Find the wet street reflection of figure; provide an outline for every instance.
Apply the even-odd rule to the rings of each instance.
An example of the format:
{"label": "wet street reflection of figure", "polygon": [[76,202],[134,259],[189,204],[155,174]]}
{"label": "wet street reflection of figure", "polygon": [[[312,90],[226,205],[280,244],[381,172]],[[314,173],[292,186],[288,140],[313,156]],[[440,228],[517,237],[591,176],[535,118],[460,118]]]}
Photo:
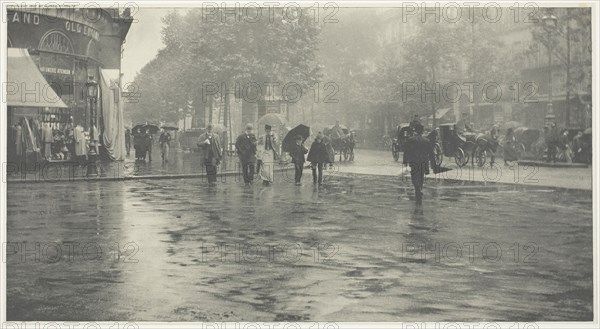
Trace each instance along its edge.
{"label": "wet street reflection of figure", "polygon": [[218,135],[212,132],[212,125],[209,124],[207,127],[207,131],[200,136],[197,144],[201,149],[202,153],[201,157],[204,163],[208,181],[209,185],[213,186],[216,185],[217,175],[217,168],[220,163],[222,159],[222,151],[220,139]]}
{"label": "wet street reflection of figure", "polygon": [[433,151],[432,146],[428,139],[422,136],[423,132],[423,126],[419,124],[420,125],[415,125],[415,136],[409,138],[405,146],[403,163],[409,165],[411,169],[411,178],[415,191],[415,199],[418,205],[422,202],[424,177],[425,174],[429,172],[429,162],[433,155]]}
{"label": "wet street reflection of figure", "polygon": [[245,132],[238,136],[235,144],[237,153],[239,157],[244,181],[245,185],[247,186],[253,183],[254,177],[254,173],[256,160],[257,144],[257,138],[253,132],[253,128],[252,124],[247,124]]}

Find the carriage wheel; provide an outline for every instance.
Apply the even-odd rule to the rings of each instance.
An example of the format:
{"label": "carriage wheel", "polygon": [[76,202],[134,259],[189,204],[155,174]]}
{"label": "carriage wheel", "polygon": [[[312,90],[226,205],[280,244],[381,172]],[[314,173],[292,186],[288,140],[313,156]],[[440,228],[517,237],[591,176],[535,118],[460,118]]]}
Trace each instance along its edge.
{"label": "carriage wheel", "polygon": [[487,153],[485,149],[481,149],[476,151],[477,163],[477,164],[479,167],[483,167],[485,164],[487,160]]}
{"label": "carriage wheel", "polygon": [[399,152],[394,145],[393,147],[392,145],[392,153],[394,161],[396,161],[396,163],[399,159]]}
{"label": "carriage wheel", "polygon": [[462,167],[466,165],[468,161],[468,159],[465,155],[464,150],[463,152],[462,148],[457,148],[459,149],[455,152],[454,156],[456,164],[460,167]]}
{"label": "carriage wheel", "polygon": [[437,143],[435,143],[433,148],[435,159],[435,163],[437,167],[440,167],[443,161],[443,153],[441,149],[441,146]]}

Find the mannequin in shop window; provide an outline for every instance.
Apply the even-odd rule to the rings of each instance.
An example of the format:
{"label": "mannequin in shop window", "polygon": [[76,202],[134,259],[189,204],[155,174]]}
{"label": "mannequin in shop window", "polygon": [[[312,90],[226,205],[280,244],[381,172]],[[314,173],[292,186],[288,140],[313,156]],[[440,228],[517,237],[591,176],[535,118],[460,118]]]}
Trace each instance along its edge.
{"label": "mannequin in shop window", "polygon": [[41,134],[44,152],[44,157],[47,161],[52,159],[52,144],[54,140],[53,131],[53,130],[49,123],[45,122],[47,123],[44,123],[41,129],[42,130],[42,134]]}
{"label": "mannequin in shop window", "polygon": [[18,167],[22,166],[24,150],[23,152],[23,139],[22,126],[22,122],[18,122],[14,127],[13,134],[14,134],[13,138],[15,145],[14,144],[15,149],[14,153],[15,157],[15,159],[14,159]]}
{"label": "mannequin in shop window", "polygon": [[69,119],[69,120],[65,126],[66,146],[68,153],[68,158],[70,158],[74,157],[75,153],[75,149],[74,128],[73,119],[72,115]]}
{"label": "mannequin in shop window", "polygon": [[85,134],[84,129],[81,125],[76,125],[73,132],[74,138],[75,148],[74,152],[75,156],[79,157],[87,155],[87,151],[86,138]]}

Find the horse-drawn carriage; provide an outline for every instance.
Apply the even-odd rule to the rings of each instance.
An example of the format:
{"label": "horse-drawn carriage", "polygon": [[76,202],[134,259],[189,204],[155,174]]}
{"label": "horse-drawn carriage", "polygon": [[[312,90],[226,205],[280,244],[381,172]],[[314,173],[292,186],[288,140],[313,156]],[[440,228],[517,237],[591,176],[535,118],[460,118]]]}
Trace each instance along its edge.
{"label": "horse-drawn carriage", "polygon": [[543,139],[543,131],[539,129],[523,127],[517,127],[514,131],[516,142],[516,150],[519,157],[522,157],[529,154],[535,158],[539,158],[543,157],[544,147],[545,143]]}
{"label": "horse-drawn carriage", "polygon": [[396,137],[392,139],[392,147],[391,145],[393,159],[397,162],[399,159],[400,152],[403,152],[404,146],[407,141],[414,133],[413,129],[407,124],[404,124],[397,126],[397,130]]}
{"label": "horse-drawn carriage", "polygon": [[[487,160],[488,153],[495,154],[498,144],[490,135],[467,132],[461,135],[456,132],[455,124],[443,124],[439,126],[441,145],[441,150],[444,156],[454,158],[456,163],[459,167],[463,167],[471,160],[472,165],[476,162],[479,167],[484,166]],[[440,147],[439,142],[434,143],[434,152]],[[443,162],[440,160],[439,165]]]}
{"label": "horse-drawn carriage", "polygon": [[[409,138],[414,135],[414,129],[408,124],[403,124],[398,126],[397,127],[397,136],[393,139],[392,148],[392,155],[395,161],[399,161],[400,152],[404,152],[404,147]],[[443,160],[443,156],[440,144],[439,143],[439,134],[437,130],[434,130],[427,134],[427,137],[432,144],[434,153],[434,159],[435,165],[439,167]]]}
{"label": "horse-drawn carriage", "polygon": [[354,161],[354,149],[356,142],[356,137],[353,131],[350,131],[345,125],[340,125],[341,134],[335,133],[335,126],[330,126],[324,129],[324,134],[330,137],[331,141],[331,145],[333,149],[334,153],[334,159],[337,154],[340,156],[339,161],[342,161],[342,156],[345,161]]}

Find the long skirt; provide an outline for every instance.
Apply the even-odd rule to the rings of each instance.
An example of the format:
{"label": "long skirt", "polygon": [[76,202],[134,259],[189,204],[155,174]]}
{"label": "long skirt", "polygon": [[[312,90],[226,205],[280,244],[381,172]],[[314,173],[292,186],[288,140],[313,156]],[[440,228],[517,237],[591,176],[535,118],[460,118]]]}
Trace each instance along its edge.
{"label": "long skirt", "polygon": [[274,157],[274,150],[260,150],[257,155],[258,158],[261,162],[259,174],[260,179],[261,179],[265,182],[273,183],[274,179],[274,168],[276,163]]}
{"label": "long skirt", "polygon": [[162,160],[164,161],[168,161],[169,151],[169,144],[165,143],[164,142],[161,146]]}
{"label": "long skirt", "polygon": [[503,150],[504,161],[514,161],[518,160],[518,154],[513,144],[505,144]]}

